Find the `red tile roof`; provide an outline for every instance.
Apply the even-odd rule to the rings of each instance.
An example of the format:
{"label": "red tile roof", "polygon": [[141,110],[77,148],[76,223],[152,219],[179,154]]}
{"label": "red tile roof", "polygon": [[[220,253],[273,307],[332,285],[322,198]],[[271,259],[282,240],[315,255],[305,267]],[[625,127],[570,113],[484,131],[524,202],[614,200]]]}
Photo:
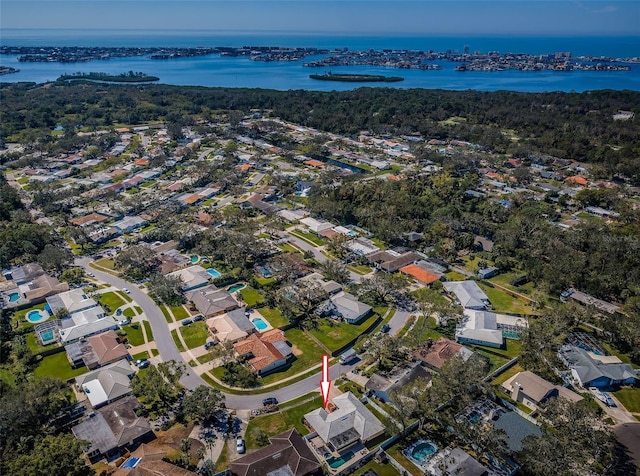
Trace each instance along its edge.
{"label": "red tile roof", "polygon": [[422,282],[426,284],[430,284],[440,279],[439,276],[426,270],[415,264],[411,264],[400,268],[400,271],[405,274],[409,275]]}

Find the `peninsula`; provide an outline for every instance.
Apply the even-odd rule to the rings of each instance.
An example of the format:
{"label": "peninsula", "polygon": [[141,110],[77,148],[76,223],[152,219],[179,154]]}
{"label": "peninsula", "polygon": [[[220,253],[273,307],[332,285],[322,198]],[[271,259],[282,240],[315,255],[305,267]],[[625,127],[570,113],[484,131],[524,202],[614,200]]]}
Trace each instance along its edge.
{"label": "peninsula", "polygon": [[95,72],[83,73],[79,72],[72,74],[67,74],[61,75],[58,79],[58,81],[73,81],[82,80],[108,82],[129,83],[152,82],[159,81],[159,77],[148,75],[144,74],[146,73],[129,71],[130,72],[116,75],[100,72]]}
{"label": "peninsula", "polygon": [[309,75],[310,79],[329,81],[352,82],[396,82],[403,81],[404,77],[379,75],[359,74],[345,74],[328,72],[324,74],[313,74]]}

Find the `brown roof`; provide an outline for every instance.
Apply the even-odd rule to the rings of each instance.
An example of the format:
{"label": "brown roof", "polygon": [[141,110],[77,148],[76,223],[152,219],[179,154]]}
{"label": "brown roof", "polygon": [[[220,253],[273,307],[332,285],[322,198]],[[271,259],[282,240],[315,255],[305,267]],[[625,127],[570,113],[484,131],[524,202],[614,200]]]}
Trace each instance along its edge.
{"label": "brown roof", "polygon": [[125,345],[119,342],[117,334],[113,329],[100,334],[92,336],[87,339],[91,345],[95,354],[96,354],[99,365],[103,365],[130,356]]}
{"label": "brown roof", "polygon": [[91,223],[101,222],[109,219],[109,217],[98,213],[91,213],[91,214],[81,217],[74,218],[69,221],[75,225],[80,226]]}
{"label": "brown roof", "polygon": [[422,361],[430,367],[438,370],[442,368],[444,364],[458,352],[463,346],[455,342],[443,337],[440,337],[437,342],[430,347],[420,347],[413,353],[414,357]]}
{"label": "brown roof", "polygon": [[286,358],[273,344],[275,342],[287,342],[284,333],[279,329],[273,329],[262,334],[253,334],[246,339],[233,345],[234,348],[239,355],[253,354],[253,358],[248,361],[256,371],[260,371],[277,361]]}
{"label": "brown roof", "polygon": [[287,466],[293,476],[302,476],[320,473],[321,466],[310,449],[296,429],[292,429],[270,438],[270,445],[260,449],[230,463],[229,469],[235,476],[264,476],[268,474],[281,474],[277,471]]}

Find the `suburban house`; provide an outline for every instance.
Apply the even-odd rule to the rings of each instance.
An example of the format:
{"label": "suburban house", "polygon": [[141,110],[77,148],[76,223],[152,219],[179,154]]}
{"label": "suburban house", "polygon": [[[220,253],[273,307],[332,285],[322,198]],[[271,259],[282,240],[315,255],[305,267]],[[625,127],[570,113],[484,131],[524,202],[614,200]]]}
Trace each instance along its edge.
{"label": "suburban house", "polygon": [[279,329],[273,329],[260,334],[252,334],[247,339],[238,342],[233,345],[234,349],[240,357],[246,359],[258,375],[265,375],[265,374],[287,364],[289,358],[293,356],[291,348],[284,335],[284,332]]}
{"label": "suburban house", "polygon": [[257,476],[266,475],[307,476],[322,475],[322,470],[320,464],[300,433],[295,428],[286,431],[270,438],[270,444],[253,452],[233,461],[229,465],[229,470],[233,476]]}
{"label": "suburban house", "polygon": [[300,220],[300,222],[308,228],[312,232],[318,234],[323,230],[330,229],[336,226],[336,225],[329,222],[317,220],[311,217],[307,217]]}
{"label": "suburban house", "polygon": [[77,388],[85,393],[93,408],[97,408],[106,405],[122,398],[130,394],[131,390],[130,380],[135,373],[128,360],[123,359],[106,366],[76,377],[75,381]]}
{"label": "suburban house", "polygon": [[600,356],[576,346],[570,345],[563,345],[558,352],[559,357],[570,370],[577,384],[584,388],[593,387],[601,388],[619,385],[634,385],[638,379],[638,374],[630,364],[623,363],[616,356]]}
{"label": "suburban house", "polygon": [[534,410],[538,409],[539,405],[542,404],[550,398],[560,397],[572,402],[581,401],[583,397],[565,387],[553,384],[533,373],[529,371],[522,371],[513,376],[503,383],[502,386],[506,392],[514,401],[519,402]]}
{"label": "suburban house", "polygon": [[200,313],[207,317],[215,316],[238,308],[238,304],[227,290],[217,288],[215,285],[209,285],[207,286],[190,291],[185,294],[186,299],[194,304]]}
{"label": "suburban house", "polygon": [[123,359],[127,359],[130,357],[126,346],[120,342],[118,336],[113,329],[78,341],[64,347],[72,367],[78,367],[84,365],[91,370],[117,361]]}
{"label": "suburban house", "polygon": [[434,273],[429,270],[424,268],[417,263],[413,263],[406,266],[402,267],[399,271],[404,274],[412,277],[418,281],[424,284],[428,285],[440,280],[441,276]]}
{"label": "suburban house", "polygon": [[385,428],[383,424],[350,391],[335,397],[326,408],[319,408],[304,415],[304,420],[307,424],[317,435],[321,441],[313,443],[316,448],[327,453],[337,452],[358,443],[365,443],[384,433]]}
{"label": "suburban house", "polygon": [[456,342],[466,343],[498,348],[502,347],[504,340],[502,330],[499,331],[496,320],[496,314],[490,312],[465,309],[463,315],[461,324],[457,325],[455,334]]}
{"label": "suburban house", "polygon": [[134,230],[143,226],[148,222],[144,219],[138,216],[125,216],[125,217],[111,224],[112,227],[116,228],[122,232],[129,232]]}
{"label": "suburban house", "polygon": [[466,309],[487,310],[490,305],[489,299],[475,281],[466,280],[468,281],[455,281],[443,283],[443,286],[447,292],[455,294],[457,301]]}
{"label": "suburban house", "polygon": [[184,292],[199,288],[207,285],[212,276],[208,273],[206,269],[199,265],[193,265],[167,274],[167,277],[176,277],[182,280],[182,289]]}
{"label": "suburban house", "polygon": [[486,267],[478,270],[477,275],[482,279],[488,279],[500,273],[500,271],[497,267],[489,266],[491,267]]}
{"label": "suburban house", "polygon": [[356,324],[366,317],[370,315],[372,311],[372,307],[366,304],[361,302],[353,295],[343,291],[341,291],[332,296],[318,308],[318,313],[321,315],[329,316],[335,319],[342,319],[351,324]]}
{"label": "suburban house", "polygon": [[614,304],[604,301],[582,292],[574,289],[569,289],[562,293],[560,297],[562,302],[566,302],[568,300],[573,300],[585,306],[592,306],[600,310],[610,314],[614,314],[620,311],[620,307]]}
{"label": "suburban house", "polygon": [[[77,341],[86,337],[102,333],[108,330],[114,330],[118,329],[118,324],[113,318],[105,316],[104,311],[100,306],[77,313],[68,318],[54,321],[56,329],[57,340],[62,344],[66,345]],[[47,326],[53,323],[50,321],[42,324],[39,326]]]}
{"label": "suburban house", "polygon": [[439,452],[430,459],[425,466],[425,473],[434,476],[447,476],[451,475],[466,476],[487,476],[494,473],[489,473],[489,470],[469,454],[459,447],[452,448],[454,449],[446,448]]}
{"label": "suburban house", "polygon": [[82,422],[71,429],[76,439],[88,441],[92,444],[85,452],[92,462],[105,458],[109,460],[120,455],[125,448],[130,450],[136,448],[140,443],[149,441],[155,437],[147,420],[136,415],[135,410],[138,405],[136,397],[131,396],[102,408],[91,414]]}
{"label": "suburban house", "polygon": [[459,354],[464,361],[469,359],[474,353],[462,345],[455,342],[444,337],[440,337],[435,343],[428,342],[413,352],[413,357],[424,363],[427,367],[437,371],[441,369],[448,360]]}
{"label": "suburban house", "polygon": [[393,250],[381,250],[367,255],[368,262],[383,270],[392,273],[397,271],[401,268],[421,259],[420,255],[413,251],[404,251],[404,252]]}
{"label": "suburban house", "polygon": [[391,393],[413,382],[422,380],[427,383],[431,381],[431,376],[427,370],[419,364],[416,364],[394,371],[394,376],[386,377],[374,372],[365,385],[366,390],[377,398],[387,402],[389,401]]}
{"label": "suburban house", "polygon": [[219,342],[234,342],[238,340],[246,338],[250,334],[256,332],[256,328],[245,314],[246,308],[240,308],[228,312],[224,314],[207,319],[206,323],[210,331]]}
{"label": "suburban house", "polygon": [[93,308],[98,307],[98,303],[94,299],[87,296],[81,288],[77,288],[48,297],[46,300],[51,312],[55,314],[57,310],[63,308],[67,310],[69,316],[82,311]]}

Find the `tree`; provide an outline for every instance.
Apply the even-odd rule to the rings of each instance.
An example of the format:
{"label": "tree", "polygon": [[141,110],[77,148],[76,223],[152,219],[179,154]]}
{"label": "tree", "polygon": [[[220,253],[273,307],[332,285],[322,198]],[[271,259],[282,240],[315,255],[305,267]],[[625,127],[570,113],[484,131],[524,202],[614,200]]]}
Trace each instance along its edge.
{"label": "tree", "polygon": [[337,260],[329,259],[320,265],[320,269],[324,275],[328,280],[332,280],[337,282],[341,284],[347,284],[350,280],[350,274],[343,263]]}
{"label": "tree", "polygon": [[376,273],[372,278],[363,278],[357,290],[358,297],[372,306],[385,305],[391,302],[402,302],[407,299],[405,291],[407,283],[407,278],[399,274],[393,274],[382,272]]}
{"label": "tree", "polygon": [[32,450],[23,454],[19,454],[7,464],[8,474],[19,476],[30,476],[38,474],[56,476],[87,476],[95,474],[93,468],[87,466],[81,458],[82,453],[87,446],[87,442],[78,440],[70,433],[56,435],[48,435],[42,438],[38,439]]}
{"label": "tree", "polygon": [[73,254],[66,248],[49,244],[48,243],[38,255],[37,260],[44,268],[48,270],[60,272],[73,261]]}
{"label": "tree", "polygon": [[225,383],[228,385],[244,388],[254,388],[258,386],[258,379],[252,370],[246,366],[236,362],[230,362],[224,365],[225,372],[221,379]]}
{"label": "tree", "polygon": [[69,282],[67,283],[79,285],[84,281],[85,273],[84,269],[80,268],[69,268],[64,270],[60,276],[60,281]]}
{"label": "tree", "polygon": [[524,438],[522,449],[518,454],[518,459],[526,473],[535,476],[539,475],[558,474],[576,475],[593,474],[601,475],[608,474],[608,469],[614,458],[614,438],[593,407],[585,400],[578,402],[570,402],[562,398],[552,398],[544,406],[541,413],[542,435]]}
{"label": "tree", "polygon": [[134,245],[126,248],[117,255],[114,260],[115,267],[133,280],[138,280],[146,278],[158,270],[160,262],[153,250],[143,245]]}
{"label": "tree", "polygon": [[193,392],[186,394],[182,402],[182,411],[185,417],[189,419],[195,420],[201,423],[210,423],[216,420],[221,421],[226,421],[226,417],[224,397],[220,391],[207,386],[199,386]]}
{"label": "tree", "polygon": [[183,304],[185,300],[182,290],[183,282],[180,276],[168,276],[157,274],[152,277],[148,283],[149,294],[157,303],[164,303],[170,306],[175,306]]}
{"label": "tree", "polygon": [[179,384],[179,379],[184,371],[184,367],[179,365],[174,361],[162,362],[156,366],[152,365],[148,368],[146,372],[136,374],[131,382],[132,392],[141,402],[141,413],[145,415],[153,414],[157,415],[165,412],[176,402],[182,392],[182,388]]}

